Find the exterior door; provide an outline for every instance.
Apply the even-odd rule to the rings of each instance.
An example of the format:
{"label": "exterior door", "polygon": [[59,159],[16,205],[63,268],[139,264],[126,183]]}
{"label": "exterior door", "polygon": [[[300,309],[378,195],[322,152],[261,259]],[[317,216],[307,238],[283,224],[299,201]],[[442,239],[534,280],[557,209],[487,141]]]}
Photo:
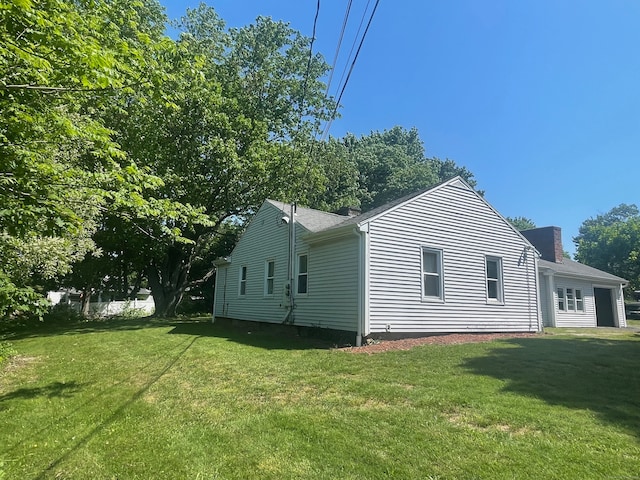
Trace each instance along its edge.
{"label": "exterior door", "polygon": [[597,322],[597,326],[607,327],[611,327],[615,326],[612,298],[612,293],[611,289],[601,288],[594,288]]}

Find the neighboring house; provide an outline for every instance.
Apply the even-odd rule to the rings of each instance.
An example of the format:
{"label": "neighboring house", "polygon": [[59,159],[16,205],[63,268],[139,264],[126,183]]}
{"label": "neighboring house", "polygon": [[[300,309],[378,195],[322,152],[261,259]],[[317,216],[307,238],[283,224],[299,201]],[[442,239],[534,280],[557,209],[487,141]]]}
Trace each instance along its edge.
{"label": "neighboring house", "polygon": [[354,332],[358,345],[364,336],[388,333],[397,334],[468,332],[535,332],[541,329],[538,295],[537,252],[523,236],[461,178],[457,177],[435,187],[403,198],[360,215],[349,217],[289,205],[268,199],[263,203],[229,257],[218,260],[213,316],[252,321],[290,324]]}
{"label": "neighboring house", "polygon": [[561,231],[559,227],[544,227],[521,232],[540,252],[542,258],[538,261],[541,309],[544,326],[559,327],[589,327],[604,326],[627,327],[622,289],[629,283],[624,279],[563,257]]}

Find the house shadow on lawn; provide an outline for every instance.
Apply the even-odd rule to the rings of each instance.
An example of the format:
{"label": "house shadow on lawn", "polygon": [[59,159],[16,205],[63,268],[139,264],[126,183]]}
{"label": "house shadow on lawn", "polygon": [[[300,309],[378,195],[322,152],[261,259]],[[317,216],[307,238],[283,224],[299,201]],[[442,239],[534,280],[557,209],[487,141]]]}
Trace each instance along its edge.
{"label": "house shadow on lawn", "polygon": [[153,317],[137,317],[135,318],[111,318],[97,319],[82,321],[73,321],[52,323],[42,322],[36,320],[18,324],[12,324],[8,322],[4,325],[0,326],[0,336],[4,336],[9,340],[16,339],[51,336],[75,334],[94,333],[106,331],[122,331],[137,330],[151,328],[165,328],[174,324],[176,319],[164,319]]}
{"label": "house shadow on lawn", "polygon": [[534,397],[553,405],[560,405],[573,409],[588,410],[595,413],[602,421],[621,427],[640,439],[640,342],[632,340],[614,340],[587,338],[578,339],[513,339],[502,342],[510,344],[513,348],[494,348],[488,355],[467,360],[463,366],[472,373],[496,378],[506,382],[503,391]]}
{"label": "house shadow on lawn", "polygon": [[201,337],[214,337],[245,345],[272,350],[287,350],[328,349],[343,344],[346,338],[344,333],[306,327],[297,327],[292,325],[270,324],[253,322],[235,321],[227,319],[216,319],[215,323],[200,321],[194,321],[174,323],[174,328],[167,333],[171,334],[194,335]]}

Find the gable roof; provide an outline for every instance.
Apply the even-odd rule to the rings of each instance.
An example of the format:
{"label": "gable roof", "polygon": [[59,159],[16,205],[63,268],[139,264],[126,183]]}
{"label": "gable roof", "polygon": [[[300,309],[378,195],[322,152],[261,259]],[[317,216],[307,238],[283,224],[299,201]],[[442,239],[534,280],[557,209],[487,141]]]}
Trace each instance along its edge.
{"label": "gable roof", "polygon": [[[300,224],[310,232],[318,232],[340,224],[345,221],[348,217],[336,214],[313,209],[296,206],[295,211],[296,218],[295,219],[296,223]],[[265,201],[281,210],[284,214],[289,215],[291,206],[290,204],[268,199]]]}
{"label": "gable roof", "polygon": [[[356,216],[350,217],[302,207],[296,207],[296,221],[309,231],[306,237],[308,241],[320,241],[324,239],[342,236],[356,227],[362,226],[365,222],[388,213],[413,199],[447,186],[452,186],[472,192],[483,202],[501,219],[528,245],[534,248],[528,240],[491,205],[487,201],[484,197],[480,195],[460,176],[456,176],[440,183],[417,191]],[[290,214],[290,204],[272,200],[265,201],[278,208],[285,214]]]}
{"label": "gable roof", "polygon": [[610,283],[625,284],[629,282],[622,278],[592,267],[580,263],[569,259],[564,259],[562,263],[557,263],[540,259],[538,262],[539,268],[548,270],[555,274],[565,276],[587,278],[587,279],[603,281]]}

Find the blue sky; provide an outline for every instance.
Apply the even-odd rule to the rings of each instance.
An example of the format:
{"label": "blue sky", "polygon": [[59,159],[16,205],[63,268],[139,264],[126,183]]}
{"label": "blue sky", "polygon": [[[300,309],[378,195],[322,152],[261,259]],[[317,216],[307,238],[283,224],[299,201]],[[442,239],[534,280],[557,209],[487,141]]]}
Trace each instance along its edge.
{"label": "blue sky", "polygon": [[[573,238],[583,220],[607,211],[621,203],[640,203],[637,187],[640,182],[637,160],[640,150],[640,3],[636,0],[489,0],[405,1],[381,0],[341,102],[341,117],[333,122],[330,134],[339,137],[349,132],[359,135],[399,126],[418,129],[428,155],[451,159],[473,172],[488,201],[505,216],[530,218],[539,226],[555,225],[562,227],[564,248],[574,253]],[[317,0],[222,0],[209,2],[231,28],[250,24],[259,14],[286,21],[306,36],[311,36]],[[314,49],[332,63],[348,0],[321,0]],[[333,82],[332,94],[341,75],[367,0],[353,0],[349,22]],[[176,18],[200,2],[187,0],[161,0],[170,18]],[[375,0],[370,0],[370,12]]]}

